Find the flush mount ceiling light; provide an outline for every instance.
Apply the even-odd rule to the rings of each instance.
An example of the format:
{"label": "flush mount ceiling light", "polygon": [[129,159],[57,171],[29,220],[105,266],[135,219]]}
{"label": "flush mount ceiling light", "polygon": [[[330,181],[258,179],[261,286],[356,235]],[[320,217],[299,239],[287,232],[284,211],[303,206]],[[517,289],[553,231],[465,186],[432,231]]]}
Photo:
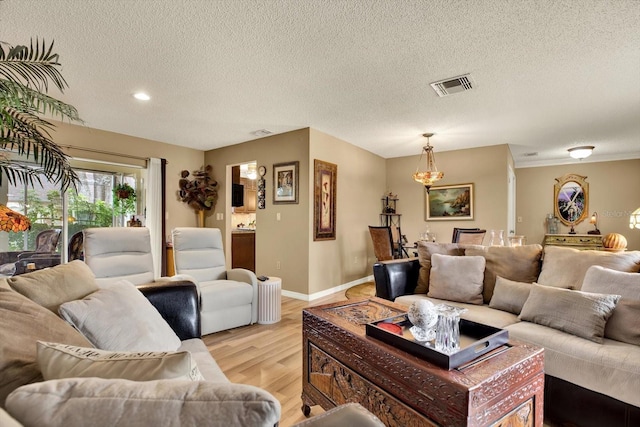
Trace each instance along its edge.
{"label": "flush mount ceiling light", "polygon": [[595,146],[581,146],[579,147],[575,147],[567,150],[572,158],[576,159],[580,159],[580,160],[588,157],[592,154],[594,147]]}
{"label": "flush mount ceiling light", "polygon": [[[438,171],[435,162],[435,158],[432,147],[429,142],[429,138],[433,136],[433,133],[426,133],[422,135],[427,138],[427,145],[423,147],[416,171],[413,175],[413,179],[417,182],[423,185],[428,193],[433,183],[443,178],[444,174],[443,172]],[[426,152],[426,171],[419,171],[420,161]]]}
{"label": "flush mount ceiling light", "polygon": [[143,101],[147,101],[151,99],[149,95],[143,92],[138,92],[133,95],[136,99]]}

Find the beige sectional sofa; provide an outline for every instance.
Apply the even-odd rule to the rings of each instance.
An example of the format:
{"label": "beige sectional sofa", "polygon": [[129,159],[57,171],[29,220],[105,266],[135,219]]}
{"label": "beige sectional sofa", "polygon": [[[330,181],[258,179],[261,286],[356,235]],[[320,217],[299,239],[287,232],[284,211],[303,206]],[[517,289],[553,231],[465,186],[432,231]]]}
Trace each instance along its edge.
{"label": "beige sectional sofa", "polygon": [[420,299],[462,307],[469,310],[461,317],[508,330],[510,338],[538,345],[545,348],[545,419],[581,425],[640,425],[640,273],[640,251],[619,252],[585,251],[551,246],[529,245],[518,247],[488,247],[451,244],[421,243],[418,249],[420,258],[376,263],[374,267],[377,295],[407,306]]}
{"label": "beige sectional sofa", "polygon": [[[197,290],[194,284],[182,282],[136,287],[124,281],[98,289],[92,271],[81,260],[49,269],[2,280],[0,285],[0,408],[3,426],[11,415],[15,422],[27,426],[58,426],[173,425],[234,425],[275,426],[280,420],[280,402],[269,393],[254,386],[230,383],[200,338]],[[181,338],[164,319],[178,327]],[[184,322],[180,317],[195,318]]]}
{"label": "beige sectional sofa", "polygon": [[[83,426],[105,427],[122,426],[278,426],[282,407],[274,396],[258,387],[229,382],[200,337],[200,309],[196,285],[188,281],[168,281],[136,286],[126,281],[98,285],[92,270],[80,260],[52,268],[0,280],[0,427]],[[354,403],[340,406],[297,424],[306,427],[341,425],[384,426],[379,420],[360,405]]]}

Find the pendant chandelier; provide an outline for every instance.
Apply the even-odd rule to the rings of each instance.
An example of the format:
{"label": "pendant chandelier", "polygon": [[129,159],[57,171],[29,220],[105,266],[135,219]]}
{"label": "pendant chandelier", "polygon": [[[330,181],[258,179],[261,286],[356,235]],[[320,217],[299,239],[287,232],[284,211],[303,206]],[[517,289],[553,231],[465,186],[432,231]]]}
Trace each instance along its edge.
{"label": "pendant chandelier", "polygon": [[[433,133],[426,133],[422,135],[427,138],[427,145],[423,147],[416,171],[413,175],[413,179],[417,182],[423,185],[428,193],[433,183],[443,178],[444,174],[443,172],[438,171],[435,162],[435,157],[433,151],[433,147],[430,145],[429,138],[433,136]],[[426,171],[418,171],[424,154],[426,158]]]}

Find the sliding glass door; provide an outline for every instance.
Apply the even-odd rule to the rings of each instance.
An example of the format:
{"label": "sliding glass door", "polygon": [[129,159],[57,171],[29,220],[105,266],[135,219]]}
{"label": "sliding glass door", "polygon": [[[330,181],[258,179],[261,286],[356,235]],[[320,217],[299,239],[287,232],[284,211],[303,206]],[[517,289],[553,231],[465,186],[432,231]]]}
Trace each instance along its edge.
{"label": "sliding glass door", "polygon": [[[21,183],[10,185],[4,180],[0,192],[0,202],[9,208],[28,217],[31,222],[31,229],[19,232],[0,232],[0,276],[7,276],[24,273],[26,269],[38,269],[56,265],[67,260],[70,255],[69,249],[79,249],[74,245],[69,245],[77,240],[83,229],[91,227],[107,227],[132,225],[132,219],[138,216],[139,206],[144,206],[143,200],[135,196],[129,205],[129,210],[123,210],[123,201],[118,199],[114,187],[125,182],[136,194],[140,180],[139,170],[114,165],[110,167],[114,171],[104,170],[92,170],[84,164],[75,168],[80,180],[77,190],[72,188],[63,195],[58,186],[43,179],[42,186],[28,187]],[[69,258],[73,259],[82,259],[82,253],[76,253]],[[104,165],[106,170],[110,165]]]}

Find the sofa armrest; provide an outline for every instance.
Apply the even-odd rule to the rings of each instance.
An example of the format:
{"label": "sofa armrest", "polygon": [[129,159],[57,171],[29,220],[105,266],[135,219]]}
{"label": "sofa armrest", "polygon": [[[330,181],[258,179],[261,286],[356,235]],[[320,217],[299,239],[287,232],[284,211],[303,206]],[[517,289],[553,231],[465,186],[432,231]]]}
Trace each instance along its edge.
{"label": "sofa armrest", "polygon": [[109,427],[118,425],[147,426],[183,425],[188,426],[254,426],[273,427],[280,420],[281,408],[279,401],[268,392],[257,387],[242,384],[179,380],[133,381],[118,379],[103,379],[90,377],[53,380],[30,384],[16,389],[7,398],[5,407],[11,416],[26,426],[80,426]]}
{"label": "sofa armrest", "polygon": [[195,284],[189,281],[164,281],[140,285],[136,286],[155,307],[181,340],[201,337],[201,329],[200,314],[197,289]]}
{"label": "sofa armrest", "polygon": [[399,296],[409,294],[413,294],[417,285],[419,274],[420,266],[418,258],[409,258],[396,260],[382,261],[375,263],[373,269],[376,288],[376,296],[382,298],[392,301]]}

